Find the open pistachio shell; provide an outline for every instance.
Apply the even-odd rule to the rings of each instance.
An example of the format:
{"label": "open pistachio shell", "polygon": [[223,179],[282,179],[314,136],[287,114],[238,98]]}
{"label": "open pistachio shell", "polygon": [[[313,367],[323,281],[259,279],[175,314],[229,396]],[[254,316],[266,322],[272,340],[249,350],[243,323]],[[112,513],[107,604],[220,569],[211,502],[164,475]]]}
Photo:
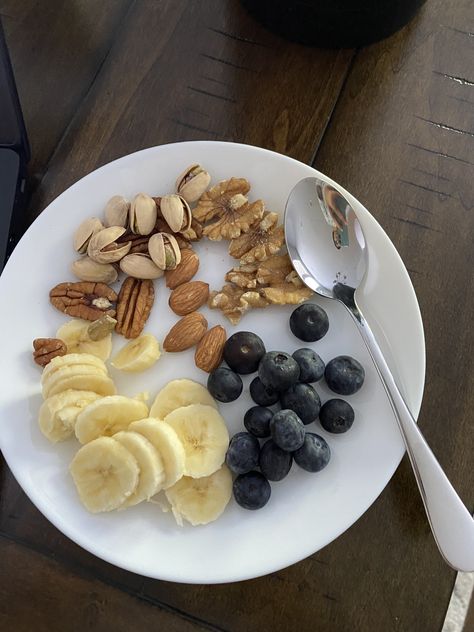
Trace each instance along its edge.
{"label": "open pistachio shell", "polygon": [[157,218],[157,209],[155,201],[148,195],[141,193],[136,195],[131,204],[129,213],[130,227],[133,233],[143,235],[147,235],[151,233],[155,226]]}
{"label": "open pistachio shell", "polygon": [[98,263],[113,263],[120,260],[129,252],[131,245],[130,241],[120,245],[115,242],[120,237],[127,231],[124,227],[114,226],[103,229],[92,236],[88,244],[87,253],[92,260]]}
{"label": "open pistachio shell", "polygon": [[134,254],[129,254],[120,261],[120,267],[123,272],[129,276],[140,279],[157,279],[163,275],[163,270],[158,267],[147,254],[139,253]]}
{"label": "open pistachio shell", "polygon": [[181,260],[181,251],[175,237],[168,233],[157,233],[150,237],[148,245],[149,254],[156,266],[162,270],[168,270],[175,269]]}
{"label": "open pistachio shell", "polygon": [[179,232],[183,230],[187,230],[190,226],[192,221],[192,212],[186,200],[181,195],[175,194],[172,194],[161,197],[160,209],[163,217],[173,232]]}
{"label": "open pistachio shell", "polygon": [[198,164],[193,164],[181,173],[176,182],[176,191],[188,202],[193,202],[197,201],[208,187],[211,179],[211,175]]}
{"label": "open pistachio shell", "polygon": [[93,235],[104,228],[103,224],[97,217],[91,217],[82,222],[75,232],[73,242],[75,250],[81,254],[86,254],[88,246],[90,240]]}

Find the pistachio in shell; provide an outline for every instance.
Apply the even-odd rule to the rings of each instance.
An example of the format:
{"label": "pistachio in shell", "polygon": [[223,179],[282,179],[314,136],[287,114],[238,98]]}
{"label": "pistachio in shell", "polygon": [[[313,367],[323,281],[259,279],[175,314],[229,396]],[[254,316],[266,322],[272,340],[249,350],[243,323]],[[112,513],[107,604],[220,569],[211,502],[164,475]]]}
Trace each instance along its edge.
{"label": "pistachio in shell", "polygon": [[92,260],[98,263],[113,263],[118,261],[124,257],[129,252],[131,245],[130,241],[123,244],[116,243],[116,240],[126,232],[125,228],[117,226],[112,226],[101,230],[93,235],[90,240],[88,246],[87,253]]}
{"label": "pistachio in shell", "polygon": [[86,256],[73,262],[70,269],[77,278],[83,281],[104,283],[108,285],[115,282],[118,277],[118,273],[115,267],[111,264],[98,263]]}
{"label": "pistachio in shell", "polygon": [[192,212],[186,200],[181,195],[175,194],[169,194],[161,198],[160,208],[162,216],[169,226],[172,231],[176,233],[187,229],[191,226],[192,218]]}
{"label": "pistachio in shell", "polygon": [[129,200],[120,195],[114,195],[107,203],[104,211],[105,219],[105,224],[107,227],[118,226],[126,228],[128,224],[128,220],[130,204]]}
{"label": "pistachio in shell", "polygon": [[156,233],[150,237],[148,244],[148,249],[150,256],[157,267],[162,270],[170,270],[175,269],[181,260],[181,251],[178,243],[174,235],[167,233]]}
{"label": "pistachio in shell", "polygon": [[197,201],[208,187],[211,179],[211,175],[198,164],[192,164],[180,174],[176,182],[176,191],[189,203]]}
{"label": "pistachio in shell", "polygon": [[92,217],[83,221],[75,231],[73,241],[74,249],[79,253],[84,255],[87,251],[89,242],[92,236],[104,228],[102,223],[97,217]]}
{"label": "pistachio in shell", "polygon": [[149,255],[142,253],[137,253],[133,254],[129,254],[120,261],[120,267],[123,272],[129,276],[139,279],[157,279],[163,275],[163,270],[158,267],[153,261]]}
{"label": "pistachio in shell", "polygon": [[130,228],[134,234],[147,235],[151,233],[155,226],[157,218],[157,207],[153,198],[146,194],[142,193],[136,195],[131,204],[129,214]]}

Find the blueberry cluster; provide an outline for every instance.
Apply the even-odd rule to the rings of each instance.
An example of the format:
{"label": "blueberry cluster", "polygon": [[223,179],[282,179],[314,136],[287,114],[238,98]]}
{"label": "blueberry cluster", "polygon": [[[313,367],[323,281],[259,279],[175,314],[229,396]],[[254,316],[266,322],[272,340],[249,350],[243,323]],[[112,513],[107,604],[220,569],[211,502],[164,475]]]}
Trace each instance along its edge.
{"label": "blueberry cluster", "polygon": [[[241,331],[232,335],[225,344],[224,359],[229,368],[220,366],[210,374],[207,386],[212,396],[220,402],[231,402],[239,397],[243,389],[241,375],[259,372],[250,385],[250,394],[256,405],[245,412],[244,423],[246,431],[235,434],[230,442],[225,461],[236,477],[233,486],[234,496],[238,504],[247,509],[259,509],[267,503],[271,494],[270,482],[281,481],[289,473],[293,462],[308,472],[319,472],[329,463],[331,452],[327,441],[318,434],[306,431],[305,426],[318,419],[325,430],[331,433],[344,433],[353,425],[355,411],[347,401],[338,398],[330,399],[322,405],[319,395],[311,384],[319,381],[324,377],[329,388],[338,395],[350,395],[356,393],[363,385],[365,373],[360,363],[350,356],[337,356],[326,365],[317,353],[309,348],[299,348],[291,355],[282,351],[267,351],[261,338],[252,332]],[[321,339],[329,329],[328,316],[322,308],[314,304],[307,303],[295,309],[290,318],[290,329],[296,337],[306,342],[314,342]],[[280,403],[281,409],[276,412],[267,407]],[[261,446],[259,439],[266,440]]]}

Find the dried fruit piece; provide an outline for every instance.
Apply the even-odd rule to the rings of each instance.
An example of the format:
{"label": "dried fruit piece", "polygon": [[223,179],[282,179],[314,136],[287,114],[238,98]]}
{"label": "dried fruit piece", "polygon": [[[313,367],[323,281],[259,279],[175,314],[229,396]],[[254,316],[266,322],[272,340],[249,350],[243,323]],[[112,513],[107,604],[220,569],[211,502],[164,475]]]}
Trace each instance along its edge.
{"label": "dried fruit piece", "polygon": [[248,181],[241,178],[232,178],[229,180],[220,182],[202,195],[197,206],[193,212],[194,218],[203,223],[217,218],[215,222],[203,228],[203,234],[208,236],[212,240],[231,239],[249,230],[250,226],[258,219],[262,217],[264,210],[264,203],[260,199],[253,204],[249,204],[246,195],[250,188]]}
{"label": "dried fruit piece", "polygon": [[35,363],[42,367],[46,366],[54,357],[66,355],[67,349],[66,345],[62,340],[54,338],[38,338],[33,341],[33,346],[34,350],[33,355]]}
{"label": "dried fruit piece", "polygon": [[252,227],[250,231],[232,240],[229,246],[229,254],[234,257],[240,259],[242,264],[252,263],[256,261],[262,261],[274,254],[278,252],[284,243],[284,231],[283,226],[278,226],[278,214],[269,212],[264,215],[263,219]]}
{"label": "dried fruit piece", "polygon": [[208,306],[213,309],[219,309],[230,321],[234,325],[239,322],[243,314],[251,308],[263,308],[269,305],[269,301],[265,297],[261,295],[261,290],[246,290],[227,283],[219,292],[211,292],[210,298],[208,302]]}
{"label": "dried fruit piece", "polygon": [[154,302],[154,288],[151,280],[143,280],[127,277],[123,283],[118,297],[117,308],[117,319],[116,332],[123,335],[127,338],[135,338],[140,335],[149,316]]}
{"label": "dried fruit piece", "polygon": [[169,307],[177,314],[183,316],[195,311],[207,302],[209,295],[209,286],[207,283],[200,281],[190,281],[179,286],[171,292],[169,300]]}
{"label": "dried fruit piece", "polygon": [[107,315],[104,315],[99,319],[95,321],[91,322],[87,329],[87,334],[91,341],[98,341],[103,339],[114,331],[115,327],[117,323],[117,320]]}
{"label": "dried fruit piece", "polygon": [[226,331],[222,326],[216,325],[207,331],[197,346],[195,353],[195,363],[197,367],[209,373],[211,372],[219,366],[222,360],[223,352],[226,339]]}
{"label": "dried fruit piece", "polygon": [[115,317],[115,304],[117,300],[117,295],[114,290],[104,283],[84,282],[66,282],[59,284],[52,288],[49,294],[52,305],[67,315],[73,317],[92,321],[96,320],[105,314]]}
{"label": "dried fruit piece", "polygon": [[191,348],[199,342],[205,334],[207,327],[207,321],[201,313],[197,312],[193,312],[180,319],[171,329],[165,338],[163,344],[163,348],[169,352],[179,352]]}
{"label": "dried fruit piece", "polygon": [[307,286],[297,287],[292,283],[286,283],[284,282],[270,287],[262,288],[260,291],[265,298],[272,304],[285,305],[290,304],[295,305],[303,302],[312,296],[314,294]]}
{"label": "dried fruit piece", "polygon": [[181,261],[177,267],[173,270],[167,270],[165,274],[167,288],[174,289],[180,285],[189,281],[194,277],[199,267],[199,256],[192,250],[188,248],[181,251]]}

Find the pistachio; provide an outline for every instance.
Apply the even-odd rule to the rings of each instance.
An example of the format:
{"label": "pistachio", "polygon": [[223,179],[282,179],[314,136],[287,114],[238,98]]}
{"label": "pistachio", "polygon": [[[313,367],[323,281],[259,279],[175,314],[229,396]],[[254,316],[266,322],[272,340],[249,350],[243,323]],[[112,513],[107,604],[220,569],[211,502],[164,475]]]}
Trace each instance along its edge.
{"label": "pistachio", "polygon": [[82,222],[75,232],[73,242],[75,250],[81,254],[86,254],[89,242],[93,235],[104,228],[102,223],[97,217],[92,217]]}
{"label": "pistachio", "polygon": [[173,232],[179,232],[190,228],[192,220],[192,212],[186,200],[181,195],[175,194],[171,194],[162,197],[160,205],[161,212],[163,217]]}
{"label": "pistachio", "polygon": [[140,193],[133,200],[130,207],[130,227],[133,233],[144,235],[147,235],[151,233],[156,223],[157,215],[157,209],[155,201],[148,195]]}
{"label": "pistachio", "polygon": [[149,238],[148,249],[150,256],[157,267],[161,270],[170,270],[175,269],[181,260],[181,251],[174,235],[167,233],[156,233]]}
{"label": "pistachio", "polygon": [[186,169],[178,178],[176,182],[176,191],[188,202],[193,202],[197,201],[208,187],[211,179],[210,174],[206,171],[198,164],[193,164]]}
{"label": "pistachio", "polygon": [[117,320],[106,314],[97,320],[90,323],[87,329],[87,334],[91,341],[96,341],[101,340],[114,331]]}
{"label": "pistachio", "polygon": [[120,263],[120,267],[123,272],[129,276],[139,279],[155,279],[160,277],[163,275],[163,271],[157,266],[147,254],[139,253],[134,254],[130,254],[123,258]]}
{"label": "pistachio", "polygon": [[109,199],[106,205],[104,213],[105,215],[105,225],[108,227],[114,226],[127,227],[128,221],[128,217],[130,206],[130,202],[124,196],[116,195]]}
{"label": "pistachio", "polygon": [[73,262],[71,266],[71,270],[76,277],[83,281],[100,282],[107,284],[114,283],[118,277],[118,273],[115,267],[111,264],[106,264],[98,263],[86,256]]}
{"label": "pistachio", "polygon": [[126,229],[118,226],[112,226],[101,230],[93,235],[89,242],[87,252],[90,258],[97,263],[113,263],[123,258],[129,251],[131,247],[131,241],[124,244],[117,244],[116,240],[125,233]]}

